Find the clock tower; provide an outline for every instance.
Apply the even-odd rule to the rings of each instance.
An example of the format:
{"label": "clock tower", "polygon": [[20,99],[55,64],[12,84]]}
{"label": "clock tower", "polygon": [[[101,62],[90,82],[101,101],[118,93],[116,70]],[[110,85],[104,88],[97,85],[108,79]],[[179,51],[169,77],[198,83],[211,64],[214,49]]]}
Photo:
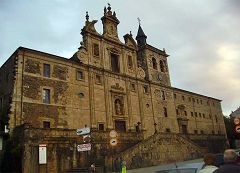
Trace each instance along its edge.
{"label": "clock tower", "polygon": [[109,3],[107,9],[105,6],[104,11],[104,15],[101,19],[103,24],[103,36],[106,37],[116,39],[118,40],[118,36],[117,25],[120,23],[116,16],[115,10],[114,12],[111,11],[111,7]]}

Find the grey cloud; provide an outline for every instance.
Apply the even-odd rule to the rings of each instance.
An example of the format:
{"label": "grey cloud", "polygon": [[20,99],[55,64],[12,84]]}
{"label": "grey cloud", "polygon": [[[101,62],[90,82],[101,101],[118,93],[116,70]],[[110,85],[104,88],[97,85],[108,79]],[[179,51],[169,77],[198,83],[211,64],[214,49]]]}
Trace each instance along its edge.
{"label": "grey cloud", "polygon": [[[240,36],[239,32],[240,24],[238,20],[240,16],[239,9],[240,5],[240,1],[236,0],[200,0],[186,0],[182,1],[176,0],[153,0],[149,1],[143,0],[130,0],[126,2],[115,0],[110,0],[113,10],[115,10],[120,21],[119,28],[119,36],[123,41],[122,36],[130,31],[135,35],[138,28],[137,17],[140,17],[142,21],[142,26],[150,44],[161,49],[165,48],[170,55],[169,62],[172,84],[173,86],[207,95],[222,99],[223,110],[226,115],[239,106],[240,91],[240,75],[238,71],[240,64],[239,52],[240,48]],[[107,1],[97,0],[92,1],[84,0],[80,1],[76,0],[69,1],[65,0],[53,0],[49,1],[45,0],[32,2],[24,0],[0,0],[0,36],[1,40],[0,45],[0,66],[19,45],[63,56],[70,57],[77,49],[81,40],[80,32],[85,20],[85,11],[89,11],[90,19],[98,19],[96,26],[98,31],[102,33],[102,27],[100,19],[103,14],[103,7],[107,5]]]}

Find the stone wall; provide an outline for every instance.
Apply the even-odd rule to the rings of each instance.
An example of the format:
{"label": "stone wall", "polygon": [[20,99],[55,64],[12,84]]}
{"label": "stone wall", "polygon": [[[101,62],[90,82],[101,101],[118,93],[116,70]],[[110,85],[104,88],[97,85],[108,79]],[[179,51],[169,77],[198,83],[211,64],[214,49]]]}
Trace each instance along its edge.
{"label": "stone wall", "polygon": [[132,147],[114,157],[120,157],[126,161],[128,169],[132,169],[135,168],[152,166],[157,165],[177,162],[199,158],[203,156],[207,152],[207,148],[202,148],[195,144],[191,141],[184,137],[180,135],[171,133],[157,133]]}

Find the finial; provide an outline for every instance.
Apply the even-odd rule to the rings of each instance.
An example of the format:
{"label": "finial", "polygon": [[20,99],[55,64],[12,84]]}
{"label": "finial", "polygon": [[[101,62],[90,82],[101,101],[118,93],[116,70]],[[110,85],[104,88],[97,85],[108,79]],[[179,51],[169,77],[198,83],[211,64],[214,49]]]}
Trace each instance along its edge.
{"label": "finial", "polygon": [[107,7],[108,11],[111,11],[111,6],[109,2],[108,4],[108,9]]}
{"label": "finial", "polygon": [[139,25],[141,25],[141,21],[139,17],[137,18]]}
{"label": "finial", "polygon": [[132,38],[132,32],[130,30],[130,35]]}
{"label": "finial", "polygon": [[104,14],[107,12],[106,5],[104,8]]}
{"label": "finial", "polygon": [[116,16],[116,14],[114,10],[113,15],[115,18]]}
{"label": "finial", "polygon": [[86,21],[89,21],[89,18],[88,11],[86,11]]}

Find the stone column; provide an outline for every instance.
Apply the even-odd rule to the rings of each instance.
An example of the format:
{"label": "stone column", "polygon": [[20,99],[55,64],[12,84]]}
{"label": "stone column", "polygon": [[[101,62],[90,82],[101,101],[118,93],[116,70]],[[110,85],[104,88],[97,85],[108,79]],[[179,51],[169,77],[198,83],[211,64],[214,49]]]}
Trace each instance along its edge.
{"label": "stone column", "polygon": [[105,101],[106,117],[106,128],[111,129],[113,128],[112,119],[112,117],[110,111],[111,110],[110,107],[110,101],[111,101],[110,97],[111,97],[109,89],[108,76],[107,77],[105,72],[103,75],[104,83],[104,93]]}
{"label": "stone column", "polygon": [[90,127],[95,128],[97,128],[95,114],[95,108],[94,93],[94,73],[92,69],[89,69],[89,95],[90,111]]}
{"label": "stone column", "polygon": [[77,152],[76,154],[77,150],[77,144],[75,141],[73,148],[73,167],[77,167]]}

